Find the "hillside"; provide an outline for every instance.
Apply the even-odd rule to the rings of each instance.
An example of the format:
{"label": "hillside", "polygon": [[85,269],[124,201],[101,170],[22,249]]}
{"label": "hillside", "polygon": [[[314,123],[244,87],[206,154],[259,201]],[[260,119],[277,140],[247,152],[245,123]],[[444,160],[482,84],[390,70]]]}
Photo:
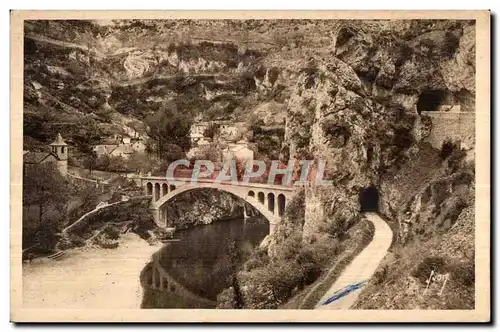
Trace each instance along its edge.
{"label": "hillside", "polygon": [[[115,134],[145,134],[144,120],[167,104],[174,104],[191,119],[200,114],[205,119],[222,119],[249,120],[251,113],[247,110],[260,109],[256,113],[261,114],[263,110],[271,115],[284,109],[290,84],[287,76],[282,74],[283,69],[267,65],[266,57],[278,48],[271,39],[267,41],[257,38],[263,34],[255,32],[256,44],[248,40],[251,36],[235,35],[222,36],[214,30],[211,36],[207,35],[207,25],[212,28],[212,22],[198,22],[194,26],[190,22],[176,21],[147,22],[142,21],[123,23],[111,26],[101,25],[95,22],[67,21],[32,21],[26,23],[25,48],[25,143],[30,150],[48,141],[58,132],[77,145],[88,132],[101,137],[109,137]],[[245,32],[247,24],[243,24],[233,31]],[[271,36],[279,36],[277,31]],[[257,22],[254,31],[259,29]]]}

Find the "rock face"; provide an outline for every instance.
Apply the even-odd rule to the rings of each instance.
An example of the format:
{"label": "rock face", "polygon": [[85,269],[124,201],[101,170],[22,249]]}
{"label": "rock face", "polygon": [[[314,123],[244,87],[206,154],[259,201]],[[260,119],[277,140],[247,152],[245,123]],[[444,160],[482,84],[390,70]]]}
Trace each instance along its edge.
{"label": "rock face", "polygon": [[[379,272],[385,277],[389,273],[399,287],[411,289],[421,287],[420,272],[428,261],[447,262],[441,265],[441,272],[471,270],[473,251],[469,244],[462,257],[457,258],[452,245],[439,245],[428,253],[419,244],[421,240],[435,244],[452,238],[461,242],[472,241],[470,235],[462,232],[473,224],[474,184],[473,157],[464,159],[467,152],[452,142],[457,139],[465,140],[465,148],[474,151],[474,132],[467,131],[462,138],[452,134],[448,143],[442,136],[443,147],[429,144],[434,125],[433,118],[421,115],[422,111],[440,111],[458,104],[462,112],[470,112],[469,121],[474,121],[474,26],[467,22],[399,23],[355,24],[342,27],[336,37],[335,57],[327,59],[311,59],[303,68],[288,104],[285,143],[291,155],[298,159],[317,159],[326,161],[325,177],[333,182],[328,186],[313,185],[305,189],[305,213],[302,227],[289,221],[283,223],[269,249],[270,257],[278,257],[281,243],[288,233],[299,232],[306,243],[324,242],[343,233],[358,221],[363,208],[362,191],[370,186],[377,197],[378,212],[389,219],[395,233],[394,255],[407,262],[404,269],[391,268],[394,259],[388,258],[387,265]],[[450,291],[444,295],[451,302],[402,301],[395,286],[380,287],[377,280],[371,282],[359,304],[359,308],[413,308],[426,306],[430,308],[470,308],[473,303],[456,299],[452,293],[459,291],[470,293],[473,286],[469,279],[457,278]],[[424,250],[421,256],[413,257],[406,250]],[[446,119],[438,123],[446,127]]]}
{"label": "rock face", "polygon": [[244,202],[240,199],[228,193],[219,191],[214,189],[208,189],[197,191],[189,191],[181,194],[172,199],[168,204],[168,218],[173,227],[180,228],[185,228],[196,225],[205,224],[209,224],[216,220],[224,218],[243,218],[243,206]]}
{"label": "rock face", "polygon": [[[364,24],[353,22],[340,28],[336,37],[335,57],[327,59],[311,59],[304,65],[288,103],[285,144],[291,155],[298,159],[320,159],[326,162],[325,177],[333,181],[331,186],[314,186],[306,189],[305,220],[303,235],[304,241],[312,241],[327,229],[348,227],[358,220],[360,208],[360,190],[372,186],[377,188],[381,197],[381,212],[392,217],[396,216],[388,210],[404,210],[402,206],[391,206],[390,199],[384,196],[384,188],[389,187],[397,191],[398,185],[388,178],[386,174],[396,174],[402,165],[419,155],[432,127],[431,120],[419,115],[418,104],[424,104],[429,91],[438,91],[440,98],[433,106],[437,109],[439,105],[459,103],[464,111],[474,111],[469,107],[474,99],[474,26],[467,22],[387,22]],[[453,62],[459,72],[458,76],[450,75],[449,71]],[[420,172],[434,172],[431,168]],[[410,195],[419,195],[417,190]]]}
{"label": "rock face", "polygon": [[351,227],[358,219],[360,207],[359,200],[359,193],[361,189],[374,185],[379,185],[381,173],[405,159],[414,143],[412,131],[417,114],[409,111],[398,105],[380,103],[366,90],[359,77],[350,66],[335,57],[328,61],[321,61],[310,63],[300,76],[295,91],[290,98],[288,110],[289,117],[286,126],[285,140],[289,147],[291,155],[298,159],[307,159],[322,160],[326,163],[325,178],[332,181],[331,185],[315,186],[306,189],[306,212],[303,239],[310,240],[327,229]]}

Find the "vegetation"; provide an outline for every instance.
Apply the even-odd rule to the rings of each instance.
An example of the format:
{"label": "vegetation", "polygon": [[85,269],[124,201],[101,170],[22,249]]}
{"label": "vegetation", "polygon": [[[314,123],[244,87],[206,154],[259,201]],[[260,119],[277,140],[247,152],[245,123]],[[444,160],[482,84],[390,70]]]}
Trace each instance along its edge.
{"label": "vegetation", "polygon": [[[157,228],[152,217],[148,211],[149,199],[131,198],[130,200],[99,211],[89,216],[82,222],[70,229],[59,242],[58,248],[63,249],[82,246],[88,243],[88,241],[95,238],[99,238],[97,243],[105,247],[109,244],[109,240],[117,240],[122,232],[131,230],[143,238],[148,240],[151,236],[149,232]],[[111,244],[110,249],[118,245]]]}
{"label": "vegetation", "polygon": [[165,149],[169,145],[177,145],[185,151],[190,147],[190,142],[189,135],[191,123],[191,119],[181,112],[186,110],[179,110],[176,105],[169,105],[160,109],[152,116],[148,117],[145,121],[149,128],[148,135],[154,140],[157,154],[160,159],[166,157],[168,150]]}
{"label": "vegetation", "polygon": [[337,247],[335,253],[330,260],[331,264],[327,272],[322,274],[315,283],[308,287],[288,301],[283,308],[292,309],[313,309],[328,290],[335,282],[342,272],[357,255],[372,241],[374,234],[374,228],[372,223],[365,221],[357,225],[347,233],[346,240]]}
{"label": "vegetation", "polygon": [[207,137],[213,139],[219,135],[220,133],[220,128],[218,124],[214,123],[210,123],[208,127],[205,130],[203,134],[204,137]]}
{"label": "vegetation", "polygon": [[[42,246],[48,248],[53,246],[56,231],[60,224],[61,215],[67,209],[70,198],[68,194],[70,190],[70,186],[61,175],[54,164],[50,163],[44,163],[26,167],[23,173],[23,207],[28,208],[33,206],[38,209],[38,213],[36,217],[23,214],[23,242],[25,247],[38,243]],[[53,217],[48,217],[49,211]]]}

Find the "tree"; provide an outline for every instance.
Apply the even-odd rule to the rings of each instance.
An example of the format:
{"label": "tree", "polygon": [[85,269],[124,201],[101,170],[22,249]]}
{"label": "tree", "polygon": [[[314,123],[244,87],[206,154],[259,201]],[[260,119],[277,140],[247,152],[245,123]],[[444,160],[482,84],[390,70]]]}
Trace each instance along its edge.
{"label": "tree", "polygon": [[180,112],[175,104],[170,104],[161,108],[152,116],[148,117],[145,121],[149,128],[148,135],[156,142],[156,150],[158,157],[162,159],[167,151],[166,150],[167,144],[172,144],[179,145],[184,151],[189,149],[190,145],[190,141],[189,132],[190,134],[191,121],[190,117]]}
{"label": "tree", "polygon": [[206,137],[213,139],[219,136],[220,132],[220,128],[218,124],[214,123],[210,123],[204,131],[203,136]]}
{"label": "tree", "polygon": [[127,168],[129,171],[142,172],[146,172],[151,171],[153,167],[151,159],[143,152],[134,152],[127,161]]}
{"label": "tree", "polygon": [[121,156],[112,156],[110,157],[109,166],[109,170],[113,172],[125,172],[127,171],[126,167],[126,163],[125,159]]}
{"label": "tree", "polygon": [[85,157],[83,161],[83,167],[89,169],[89,174],[92,174],[92,170],[95,169],[98,163],[98,158],[95,152],[93,151]]}
{"label": "tree", "polygon": [[60,212],[65,208],[69,199],[69,185],[53,163],[44,163],[31,166],[26,168],[23,174],[23,206],[27,207],[35,205],[39,210],[38,223],[42,224],[43,215],[51,208],[52,208]]}
{"label": "tree", "polygon": [[96,164],[94,167],[94,169],[108,171],[110,163],[110,156],[107,154],[103,154],[97,158]]}
{"label": "tree", "polygon": [[96,122],[91,118],[84,118],[79,121],[77,125],[78,133],[73,135],[73,139],[76,144],[80,150],[84,153],[88,154],[92,153],[94,147],[101,139],[101,131]]}

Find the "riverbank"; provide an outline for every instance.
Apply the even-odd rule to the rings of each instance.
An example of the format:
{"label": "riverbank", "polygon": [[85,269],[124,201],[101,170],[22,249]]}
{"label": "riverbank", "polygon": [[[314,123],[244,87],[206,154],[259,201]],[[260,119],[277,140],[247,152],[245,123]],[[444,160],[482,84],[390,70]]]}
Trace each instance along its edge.
{"label": "riverbank", "polygon": [[23,264],[23,300],[25,308],[34,308],[95,309],[99,308],[118,309],[139,309],[142,301],[142,289],[139,278],[142,270],[151,259],[152,254],[160,249],[161,245],[151,246],[137,235],[132,233],[121,235],[119,247],[115,249],[83,248],[68,250],[62,260],[39,259],[29,264]]}

